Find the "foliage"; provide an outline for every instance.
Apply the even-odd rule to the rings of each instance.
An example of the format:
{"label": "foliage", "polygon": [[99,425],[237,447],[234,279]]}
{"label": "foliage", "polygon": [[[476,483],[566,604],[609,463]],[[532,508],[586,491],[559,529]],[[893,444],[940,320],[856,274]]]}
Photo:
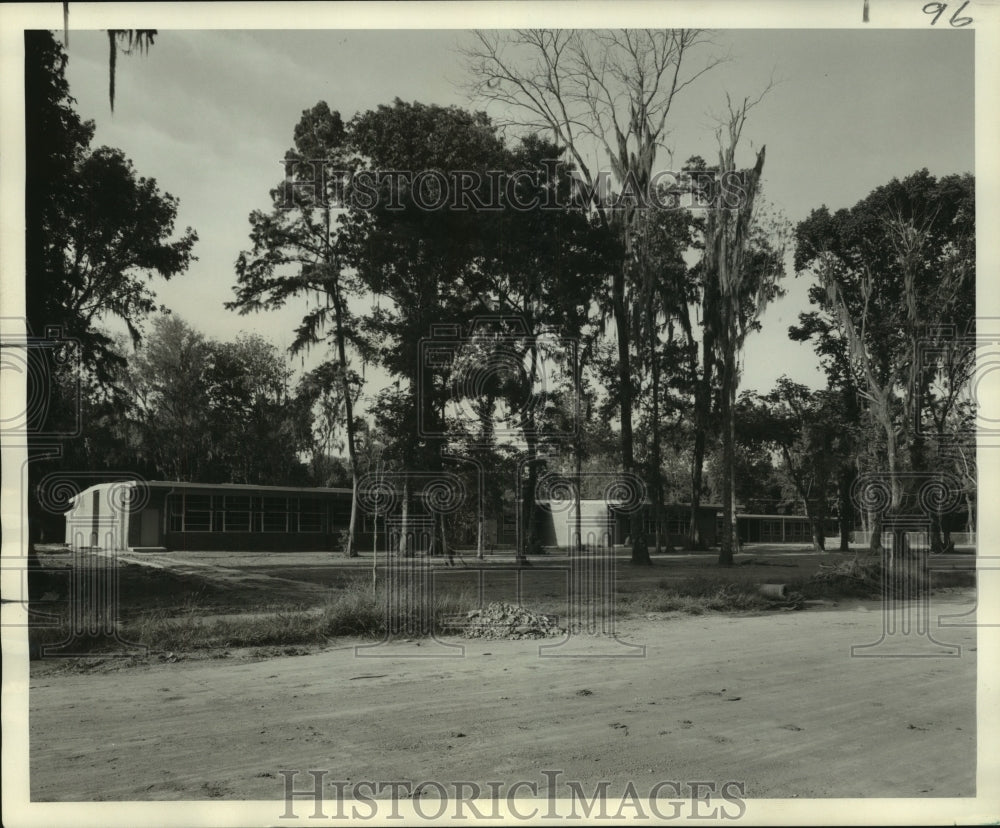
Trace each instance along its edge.
{"label": "foliage", "polygon": [[175,315],[155,317],[151,333],[131,363],[130,379],[136,405],[131,414],[141,441],[141,451],[159,475],[171,480],[279,485],[304,484],[307,475],[297,453],[310,444],[310,402],[289,392],[290,371],[273,346],[257,335],[243,334],[233,342],[210,341]]}
{"label": "foliage", "polygon": [[825,390],[815,392],[782,376],[772,391],[764,395],[749,393],[740,398],[738,409],[737,437],[743,444],[778,452],[782,459],[782,470],[789,487],[802,505],[813,526],[814,544],[818,552],[824,549],[824,524],[840,468],[851,463],[855,442],[850,422],[845,419],[837,395]]}
{"label": "foliage", "polygon": [[66,57],[49,32],[31,31],[25,33],[26,133],[26,308],[29,322],[39,335],[50,325],[81,341],[82,357],[102,381],[108,379],[111,366],[122,362],[122,355],[114,349],[111,337],[100,329],[100,324],[113,318],[125,323],[134,342],[140,340],[142,319],[156,309],[155,295],[147,284],[154,275],[167,280],[187,269],[197,236],[189,227],[177,240],[172,240],[178,200],[160,191],[155,180],[139,176],[128,159],[118,150],[105,147],[90,149],[94,124],[79,120],[64,75]]}
{"label": "foliage", "polygon": [[[789,332],[794,339],[812,339],[833,387],[857,394],[856,409],[869,427],[860,429],[867,442],[857,453],[868,469],[887,473],[891,487],[891,509],[901,509],[908,494],[900,472],[928,473],[937,468],[954,468],[961,478],[968,469],[961,452],[949,446],[973,410],[967,394],[975,348],[975,183],[971,174],[934,177],[925,169],[880,187],[852,208],[831,213],[825,206],[813,211],[796,229],[796,269],[814,277],[809,299],[817,309],[800,315],[800,324]],[[879,532],[874,533],[873,546],[878,547]]]}
{"label": "foliage", "polygon": [[[271,192],[272,208],[269,213],[257,210],[250,214],[252,249],[241,253],[236,261],[236,299],[226,306],[243,314],[282,307],[289,299],[305,296],[313,301],[296,332],[290,351],[297,353],[327,343],[334,356],[303,378],[300,389],[312,406],[319,406],[319,445],[313,448],[328,452],[333,435],[342,427],[345,433],[353,496],[346,552],[355,557],[354,541],[357,517],[358,460],[355,437],[357,427],[354,410],[361,386],[349,360],[349,346],[364,357],[370,351],[348,300],[361,292],[358,278],[345,267],[333,233],[332,216],[339,182],[325,171],[345,169],[349,161],[345,130],[340,114],[321,101],[303,114],[294,131],[294,146],[286,154],[286,168],[295,172]],[[302,188],[293,186],[304,178],[314,186]]]}

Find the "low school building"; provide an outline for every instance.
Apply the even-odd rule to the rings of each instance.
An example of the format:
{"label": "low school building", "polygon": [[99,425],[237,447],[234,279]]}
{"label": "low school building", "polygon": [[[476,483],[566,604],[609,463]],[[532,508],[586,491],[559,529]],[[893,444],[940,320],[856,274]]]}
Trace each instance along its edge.
{"label": "low school building", "polygon": [[311,551],[338,549],[350,519],[351,489],[342,488],[318,488],[192,483],[169,481],[129,481],[96,484],[74,496],[66,513],[66,544],[72,548],[94,548],[117,551],[168,550],[221,550]]}
{"label": "low school building", "polygon": [[[633,515],[620,505],[601,499],[581,499],[579,526],[583,543],[595,546],[608,540],[615,545],[628,544]],[[577,505],[571,501],[543,501],[539,505],[543,517],[539,532],[543,545],[568,547],[577,527]],[[689,531],[691,516],[691,504],[668,503],[662,506],[660,512],[661,538],[665,545],[682,546]],[[717,544],[718,530],[716,518],[719,504],[703,504],[698,507],[696,520],[703,541],[709,546]],[[647,539],[652,546],[655,535],[655,519],[651,503],[640,507],[640,516]]]}

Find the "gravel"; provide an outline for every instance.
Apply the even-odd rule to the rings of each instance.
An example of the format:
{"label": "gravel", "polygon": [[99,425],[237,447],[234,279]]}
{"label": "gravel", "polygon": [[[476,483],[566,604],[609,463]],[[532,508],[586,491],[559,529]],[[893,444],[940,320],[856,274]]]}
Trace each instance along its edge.
{"label": "gravel", "polygon": [[558,616],[535,613],[524,608],[504,602],[493,602],[484,608],[470,611],[464,618],[453,619],[449,625],[460,629],[467,638],[497,639],[536,639],[564,635],[564,629],[558,625]]}

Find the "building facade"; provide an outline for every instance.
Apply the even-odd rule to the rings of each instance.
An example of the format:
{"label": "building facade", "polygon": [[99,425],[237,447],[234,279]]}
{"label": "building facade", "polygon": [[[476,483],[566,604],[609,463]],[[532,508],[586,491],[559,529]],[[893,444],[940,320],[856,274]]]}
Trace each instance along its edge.
{"label": "building facade", "polygon": [[255,486],[234,484],[201,484],[165,481],[130,482],[103,483],[88,488],[70,500],[72,507],[66,514],[66,544],[73,548],[87,547],[108,550],[265,550],[269,551],[298,550],[305,551],[339,549],[350,519],[351,489]]}

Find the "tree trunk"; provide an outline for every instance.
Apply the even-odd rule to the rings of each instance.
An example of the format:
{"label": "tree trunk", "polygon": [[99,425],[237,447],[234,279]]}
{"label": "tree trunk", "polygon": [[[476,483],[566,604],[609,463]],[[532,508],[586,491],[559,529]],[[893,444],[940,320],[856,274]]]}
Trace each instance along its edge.
{"label": "tree trunk", "polygon": [[408,557],[413,553],[409,541],[409,510],[410,486],[409,475],[404,472],[401,512],[400,537],[399,540],[398,553],[400,557]]}
{"label": "tree trunk", "polygon": [[649,465],[651,474],[652,516],[655,538],[655,554],[662,554],[661,522],[662,504],[661,456],[661,444],[659,414],[659,399],[660,369],[656,347],[658,339],[653,330],[653,320],[649,320],[648,325],[650,340],[649,344],[651,361],[653,402],[651,424],[652,437],[651,456]]}
{"label": "tree trunk", "polygon": [[[537,516],[537,510],[535,496],[538,474],[537,463],[532,461],[529,465],[528,473],[527,520],[527,534],[525,556],[529,554],[538,554],[541,550],[541,545],[538,537]],[[533,460],[537,453],[533,451]]]}
{"label": "tree trunk", "polygon": [[[632,426],[632,403],[633,399],[629,340],[629,324],[625,300],[625,265],[616,272],[613,282],[613,307],[618,345],[619,369],[619,389],[622,456],[622,467],[625,474],[635,473],[634,455],[634,442]],[[633,564],[649,565],[651,562],[642,529],[641,510],[631,512],[629,520]],[[627,256],[631,256],[631,241],[626,244],[628,252]],[[626,238],[629,238],[626,228]]]}
{"label": "tree trunk", "polygon": [[817,552],[825,552],[825,531],[827,519],[827,501],[826,497],[828,489],[828,477],[824,475],[823,479],[824,483],[820,490],[820,494],[815,511],[814,526],[814,545]]}
{"label": "tree trunk", "polygon": [[345,412],[345,427],[347,440],[349,463],[352,479],[352,498],[347,540],[345,550],[347,557],[358,557],[356,546],[356,535],[359,479],[356,448],[355,425],[353,418],[353,401],[351,397],[346,352],[342,298],[338,286],[334,294],[334,303],[336,322],[336,335],[340,373]]}
{"label": "tree trunk", "polygon": [[869,550],[872,554],[880,554],[883,548],[881,539],[883,524],[883,517],[881,511],[876,511],[870,514],[870,527]]}
{"label": "tree trunk", "polygon": [[518,481],[520,488],[521,513],[519,522],[520,530],[516,552],[516,561],[518,565],[526,565],[528,561],[528,555],[535,551],[535,533],[536,529],[535,510],[535,491],[537,483],[537,469],[536,465],[537,455],[536,439],[530,429],[526,429],[526,457],[525,468],[526,476]]}
{"label": "tree trunk", "polygon": [[581,503],[582,469],[582,452],[578,443],[575,454],[574,485],[575,514],[574,523],[574,536],[571,542],[571,550],[578,551],[582,549],[582,526]]}
{"label": "tree trunk", "polygon": [[697,428],[694,440],[691,477],[692,481],[691,507],[689,529],[686,547],[691,550],[700,550],[704,548],[704,542],[702,538],[698,521],[703,473],[706,433],[704,429]]}
{"label": "tree trunk", "polygon": [[449,565],[453,563],[453,554],[448,542],[446,527],[446,519],[445,515],[441,514],[437,516],[436,527],[436,533],[439,538],[440,553],[447,558]]}
{"label": "tree trunk", "polygon": [[485,556],[485,514],[484,505],[481,500],[477,518],[477,559],[483,560]]}
{"label": "tree trunk", "polygon": [[840,538],[840,552],[849,552],[853,520],[853,506],[851,500],[850,493],[856,473],[853,467],[845,465],[841,469],[838,476],[838,519]]}
{"label": "tree trunk", "polygon": [[[702,355],[703,372],[695,386],[694,439],[692,458],[691,479],[692,483],[690,524],[686,548],[693,550],[701,550],[705,548],[698,521],[704,466],[704,462],[711,409],[711,385],[713,358],[713,338],[706,329],[702,344]],[[693,368],[697,371],[697,363]]]}
{"label": "tree trunk", "polygon": [[825,534],[822,520],[812,519],[811,520],[813,543],[814,550],[818,552],[825,552]]}
{"label": "tree trunk", "polygon": [[940,514],[933,513],[929,516],[930,520],[929,531],[930,549],[935,553],[941,553],[945,548],[945,541],[943,536],[942,519]]}
{"label": "tree trunk", "polygon": [[[732,566],[734,562],[735,543],[734,532],[735,519],[733,473],[735,466],[735,362],[734,343],[724,342],[722,413],[723,463],[723,533],[720,539],[720,550],[718,560],[719,566]],[[726,325],[729,330],[730,324],[727,320]]]}

